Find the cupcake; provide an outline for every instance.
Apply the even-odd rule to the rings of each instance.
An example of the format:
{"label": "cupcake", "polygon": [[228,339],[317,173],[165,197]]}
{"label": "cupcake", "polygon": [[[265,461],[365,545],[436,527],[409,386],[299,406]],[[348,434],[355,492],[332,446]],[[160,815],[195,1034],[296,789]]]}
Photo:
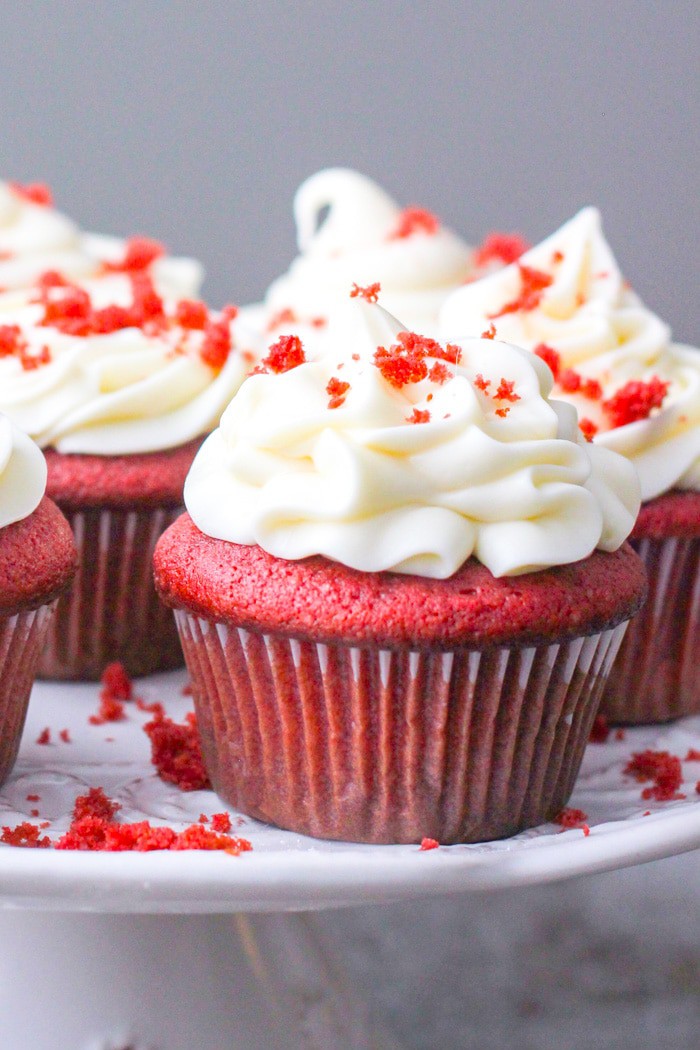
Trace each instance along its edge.
{"label": "cupcake", "polygon": [[[474,250],[441,223],[433,213],[419,206],[402,208],[371,179],[347,168],[323,169],[306,180],[297,190],[294,206],[299,254],[286,273],[271,283],[263,303],[243,308],[241,315],[250,326],[266,333],[271,341],[278,335],[294,332],[303,339],[307,354],[312,354],[319,341],[323,341],[330,313],[346,299],[353,281],[364,287],[378,281],[382,288],[382,303],[419,333],[435,335],[438,311],[444,299],[474,273]],[[495,242],[488,254],[489,264],[497,255]]]}
{"label": "cupcake", "polygon": [[320,837],[364,842],[471,841],[506,836],[555,816],[569,797],[612,658],[645,590],[642,563],[624,542],[640,504],[634,470],[622,457],[584,442],[571,406],[548,400],[552,376],[540,360],[505,343],[476,339],[445,346],[409,332],[381,307],[358,301],[332,324],[327,343],[335,350],[307,363],[298,336],[281,337],[270,349],[259,373],[247,380],[196,457],[185,487],[186,513],[160,538],[155,555],[155,583],[164,602],[174,608],[193,688],[205,760],[216,790],[242,812],[282,827]]}
{"label": "cupcake", "polygon": [[0,784],[6,779],[15,762],[32,685],[46,633],[58,599],[69,587],[75,571],[76,552],[68,523],[53,502],[45,496],[46,464],[40,450],[4,416],[0,416]]}
{"label": "cupcake", "polygon": [[75,222],[54,208],[51,190],[43,184],[24,185],[0,180],[0,309],[16,302],[15,292],[34,286],[46,272],[59,272],[66,280],[98,280],[104,276],[137,270],[149,272],[161,293],[177,297],[195,297],[199,292],[203,278],[202,266],[194,259],[168,257],[159,243],[149,238],[135,237],[128,240],[81,231]]}
{"label": "cupcake", "polygon": [[441,314],[442,336],[459,339],[491,326],[498,337],[529,349],[546,361],[555,376],[555,396],[573,404],[580,414],[582,431],[597,445],[617,451],[631,460],[639,473],[643,504],[631,538],[649,571],[649,602],[628,633],[606,689],[601,712],[612,721],[633,723],[656,722],[700,712],[700,607],[697,596],[700,585],[700,351],[671,341],[670,328],[646,307],[625,281],[603,234],[598,211],[587,207],[544,242],[523,255],[519,261],[487,278],[458,290],[445,302]]}
{"label": "cupcake", "polygon": [[182,655],[172,621],[157,600],[152,584],[151,561],[156,538],[181,513],[183,481],[203,436],[210,432],[254,361],[233,337],[234,307],[215,315],[199,300],[162,298],[149,269],[141,268],[107,275],[77,286],[55,272],[46,272],[35,287],[25,290],[23,304],[0,311],[0,409],[47,451],[48,492],[71,521],[79,551],[79,569],[72,593],[61,600],[40,665],[40,675],[51,678],[95,679],[109,662],[119,659],[133,676],[181,665]]}

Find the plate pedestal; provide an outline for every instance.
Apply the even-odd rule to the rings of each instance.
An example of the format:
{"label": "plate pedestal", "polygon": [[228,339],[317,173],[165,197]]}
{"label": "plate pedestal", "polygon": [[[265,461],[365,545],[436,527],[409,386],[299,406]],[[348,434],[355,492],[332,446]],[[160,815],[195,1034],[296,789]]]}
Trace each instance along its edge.
{"label": "plate pedestal", "polygon": [[0,1011],[3,1018],[2,1050],[169,1050],[330,1050],[377,1050],[396,1046],[370,1030],[368,1014],[321,936],[315,918],[306,914],[118,916],[19,912],[0,913]]}

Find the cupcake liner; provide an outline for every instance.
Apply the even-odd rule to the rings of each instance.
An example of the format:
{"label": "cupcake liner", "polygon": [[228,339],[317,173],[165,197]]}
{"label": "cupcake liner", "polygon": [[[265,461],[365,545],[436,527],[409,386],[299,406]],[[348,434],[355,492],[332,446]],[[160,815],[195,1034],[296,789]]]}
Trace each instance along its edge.
{"label": "cupcake liner", "polygon": [[0,616],[0,785],[6,779],[15,763],[37,665],[48,627],[56,606],[55,602],[33,610],[19,613],[12,616]]}
{"label": "cupcake liner", "polygon": [[172,617],[157,598],[152,577],[152,556],[158,537],[181,514],[182,508],[150,508],[125,510],[96,508],[76,509],[61,507],[72,527],[78,552],[78,569],[71,592],[59,600],[57,613],[51,625],[39,668],[38,677],[56,679],[98,679],[109,662],[121,661],[131,676],[143,675],[182,666],[182,654]]}
{"label": "cupcake liner", "polygon": [[600,711],[613,723],[656,723],[700,712],[700,538],[672,537],[660,540],[646,538],[634,541],[633,545],[645,564],[649,581],[647,604],[632,622],[605,689]]}
{"label": "cupcake liner", "polygon": [[195,617],[179,609],[176,619],[192,683],[205,761],[216,791],[240,811],[278,826],[319,837],[366,842],[418,842],[426,835],[443,843],[501,838],[553,817],[567,802],[577,774],[605,680],[627,623],[598,635],[530,648],[449,651],[361,648],[341,643],[325,644],[244,630]]}

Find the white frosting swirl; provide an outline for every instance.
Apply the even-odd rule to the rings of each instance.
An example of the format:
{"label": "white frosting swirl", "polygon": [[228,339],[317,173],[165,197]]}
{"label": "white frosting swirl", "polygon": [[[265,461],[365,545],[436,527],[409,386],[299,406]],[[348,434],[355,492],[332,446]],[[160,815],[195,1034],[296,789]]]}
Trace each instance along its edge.
{"label": "white frosting swirl", "polygon": [[402,317],[411,328],[424,334],[434,334],[438,311],[446,296],[467,278],[471,270],[472,249],[448,229],[440,225],[432,234],[419,230],[405,237],[394,237],[403,211],[374,181],[350,169],[325,169],[308,178],[295,193],[294,210],[300,254],[286,273],[271,284],[262,307],[251,309],[250,318],[262,328],[283,310],[292,310],[298,320],[297,325],[285,323],[283,331],[301,330],[308,340],[319,336],[308,323],[315,318],[325,318],[347,297],[354,282],[364,286],[380,281],[382,305]]}
{"label": "white frosting swirl", "polygon": [[[552,376],[537,358],[505,343],[476,339],[465,341],[460,366],[447,365],[450,375],[442,384],[427,379],[396,388],[372,361],[377,346],[390,347],[404,327],[379,307],[354,302],[335,319],[327,341],[334,352],[280,374],[255,375],[247,380],[196,457],[185,487],[185,503],[197,527],[214,538],[259,546],[279,557],[296,560],[317,553],[362,571],[393,571],[446,579],[473,554],[497,576],[517,574],[586,558],[595,548],[616,550],[631,530],[640,504],[634,469],[621,457],[583,441],[572,406],[548,400]],[[517,401],[495,400],[474,385],[480,372],[493,394],[503,378],[513,382]],[[330,409],[327,388],[332,377],[350,383],[342,406]],[[429,422],[407,423],[414,409],[431,413]]]}
{"label": "white frosting swirl", "polygon": [[164,331],[151,333],[132,326],[106,334],[74,336],[38,323],[44,311],[37,305],[0,315],[2,325],[18,325],[31,355],[48,347],[50,362],[26,371],[17,355],[0,356],[0,409],[42,447],[55,447],[59,452],[110,455],[152,452],[178,446],[211,431],[253,364],[241,346],[241,327],[237,327],[237,341],[220,371],[203,362],[200,352],[204,336],[202,331],[190,331],[171,323]]}
{"label": "white frosting swirl", "polygon": [[[20,195],[8,183],[0,182],[0,289],[5,293],[0,299],[0,308],[15,305],[19,300],[9,292],[32,286],[41,274],[50,270],[58,271],[71,281],[98,277],[106,262],[117,262],[124,257],[126,242],[118,238],[82,232],[72,220],[49,205],[38,204]],[[154,261],[149,270],[161,294],[177,297],[195,297],[198,293],[204,277],[202,266],[195,259],[163,257]]]}
{"label": "white frosting swirl", "polygon": [[47,476],[46,462],[41,452],[28,436],[20,431],[7,417],[0,415],[0,529],[30,516],[38,506],[45,493]]}
{"label": "white frosting swirl", "polygon": [[517,300],[524,284],[517,263],[455,291],[444,304],[439,318],[442,337],[458,339],[483,332],[493,322],[499,338],[531,350],[542,342],[559,352],[563,366],[576,369],[582,376],[599,381],[606,401],[631,380],[649,381],[655,376],[671,385],[660,409],[645,419],[612,429],[600,402],[556,390],[556,396],[574,403],[580,414],[600,428],[594,440],[631,458],[639,472],[643,497],[646,501],[673,487],[700,488],[700,352],[670,343],[670,329],[628,288],[602,232],[599,213],[593,208],[585,208],[553,235],[523,255],[519,262],[551,277],[534,309],[520,309],[502,314],[503,307]]}

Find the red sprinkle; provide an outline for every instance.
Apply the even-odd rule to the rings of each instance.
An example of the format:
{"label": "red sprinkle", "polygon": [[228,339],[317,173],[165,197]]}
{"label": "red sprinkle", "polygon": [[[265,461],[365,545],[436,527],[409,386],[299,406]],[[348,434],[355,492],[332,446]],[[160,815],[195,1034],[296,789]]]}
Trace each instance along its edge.
{"label": "red sprinkle", "polygon": [[155,260],[165,255],[165,247],[159,242],[148,237],[136,236],[127,240],[123,258],[116,262],[104,262],[104,268],[105,272],[137,272],[146,270]]}
{"label": "red sprinkle", "polygon": [[9,182],[8,185],[14,194],[36,205],[47,207],[53,205],[53,195],[51,190],[46,184],[40,183],[36,183],[22,184],[18,182]]}
{"label": "red sprinkle", "polygon": [[106,666],[101,677],[101,682],[103,686],[103,690],[109,694],[112,699],[128,701],[133,698],[133,683],[121,662],[113,662]]}
{"label": "red sprinkle", "polygon": [[419,846],[420,851],[426,851],[435,849],[439,847],[440,843],[436,840],[428,837],[424,837],[421,842],[420,847]]}
{"label": "red sprinkle", "polygon": [[566,807],[560,811],[558,815],[553,818],[553,822],[558,824],[565,829],[586,828],[587,815],[583,810]]}
{"label": "red sprinkle", "polygon": [[25,821],[19,824],[13,829],[7,826],[3,826],[0,836],[0,841],[9,845],[27,848],[47,848],[51,846],[51,841],[48,836],[40,836],[39,834],[41,827]]}
{"label": "red sprinkle", "polygon": [[342,381],[336,377],[332,377],[327,384],[326,391],[330,397],[328,404],[328,409],[334,409],[341,406],[344,403],[346,394],[350,387],[350,383]]}
{"label": "red sprinkle", "polygon": [[153,719],[142,727],[151,741],[151,760],[161,778],[167,782],[175,784],[183,791],[198,790],[212,787],[203,762],[195,713],[191,712],[186,715],[185,724],[177,724],[167,716],[157,713]]}
{"label": "red sprinkle", "polygon": [[518,234],[511,234],[499,232],[492,232],[487,235],[481,245],[474,251],[474,265],[481,268],[491,262],[499,262],[507,265],[515,262],[530,246],[527,241]]}
{"label": "red sprinkle", "polygon": [[50,744],[51,740],[51,732],[49,727],[45,727],[40,733],[35,742],[38,745],[42,745],[42,746]]}
{"label": "red sprinkle", "polygon": [[612,428],[616,428],[630,423],[648,418],[653,410],[661,407],[671,383],[654,376],[647,382],[639,380],[631,380],[617,391],[613,396],[602,403],[602,407],[609,419]]}
{"label": "red sprinkle", "polygon": [[625,767],[623,773],[633,776],[640,782],[653,781],[653,786],[645,788],[642,792],[642,799],[654,799],[658,801],[669,801],[686,798],[678,790],[682,783],[683,779],[680,759],[666,751],[648,750],[631,755],[633,756]]}
{"label": "red sprinkle", "polygon": [[489,315],[489,319],[495,319],[510,313],[533,311],[539,304],[544,290],[552,284],[553,280],[552,276],[528,266],[518,263],[521,281],[521,291],[517,298],[507,303],[496,313]]}
{"label": "red sprinkle", "polygon": [[409,206],[404,209],[399,216],[396,227],[389,236],[389,240],[403,239],[418,233],[429,235],[434,235],[440,227],[439,221],[433,213],[421,207]]}
{"label": "red sprinkle", "polygon": [[286,372],[304,363],[306,359],[302,343],[299,337],[295,335],[282,335],[276,342],[269,347],[268,355],[262,362],[264,367],[277,374]]}
{"label": "red sprinkle", "polygon": [[592,442],[599,429],[597,425],[588,418],[584,417],[579,420],[579,428],[587,441]]}
{"label": "red sprinkle", "polygon": [[377,303],[379,293],[381,290],[381,285],[378,281],[365,287],[358,286],[356,283],[353,283],[350,293],[350,298],[361,298],[370,303]]}
{"label": "red sprinkle", "polygon": [[413,424],[420,424],[429,422],[431,417],[429,410],[419,410],[418,408],[414,407],[411,417],[407,417],[406,422]]}

